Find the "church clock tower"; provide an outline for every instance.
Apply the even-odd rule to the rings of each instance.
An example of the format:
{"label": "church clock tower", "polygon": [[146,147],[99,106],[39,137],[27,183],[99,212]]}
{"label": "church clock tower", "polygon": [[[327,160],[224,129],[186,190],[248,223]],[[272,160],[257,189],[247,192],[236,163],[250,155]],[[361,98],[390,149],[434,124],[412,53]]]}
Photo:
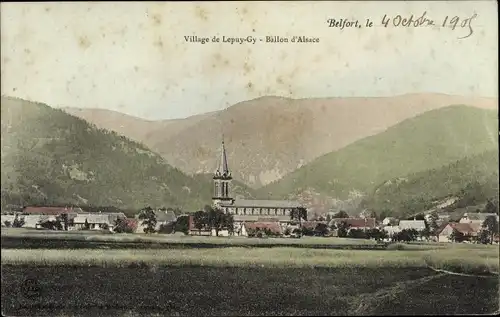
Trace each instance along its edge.
{"label": "church clock tower", "polygon": [[213,179],[214,186],[213,205],[218,206],[221,204],[232,204],[233,200],[230,195],[230,186],[232,178],[231,174],[228,167],[227,157],[225,148],[224,141],[222,141],[221,155],[218,167],[214,174]]}

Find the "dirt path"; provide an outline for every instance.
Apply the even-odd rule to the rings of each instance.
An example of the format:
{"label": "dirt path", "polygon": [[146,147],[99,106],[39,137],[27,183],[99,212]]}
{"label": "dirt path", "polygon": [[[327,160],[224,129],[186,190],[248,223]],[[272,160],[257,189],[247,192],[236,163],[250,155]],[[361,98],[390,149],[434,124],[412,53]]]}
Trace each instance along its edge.
{"label": "dirt path", "polygon": [[490,273],[494,275],[477,275],[473,274],[459,273],[441,269],[438,269],[431,266],[428,266],[428,268],[436,272],[459,276],[473,277],[486,278],[498,278],[498,273],[496,272],[492,272]]}
{"label": "dirt path", "polygon": [[378,306],[382,305],[384,301],[389,300],[389,301],[397,297],[408,290],[409,287],[414,288],[429,282],[431,280],[445,276],[444,272],[415,280],[409,280],[396,283],[390,287],[384,288],[374,293],[360,295],[361,297],[358,307],[352,311],[350,315],[370,315]]}

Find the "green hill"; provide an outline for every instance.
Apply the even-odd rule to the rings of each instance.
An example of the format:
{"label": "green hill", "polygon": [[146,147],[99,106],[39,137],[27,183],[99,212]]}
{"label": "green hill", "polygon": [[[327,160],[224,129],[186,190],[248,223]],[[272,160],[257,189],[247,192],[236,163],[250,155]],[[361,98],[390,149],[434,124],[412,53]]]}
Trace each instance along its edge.
{"label": "green hill", "polygon": [[[211,202],[212,186],[209,177],[189,177],[166,163],[164,159],[141,144],[106,130],[99,129],[83,120],[43,104],[2,96],[1,103],[2,171],[1,175],[2,205],[59,205],[74,204],[82,206],[113,206],[126,209],[138,209],[148,205],[156,207],[178,207],[185,211],[194,211]],[[239,188],[244,192],[244,185],[240,184]]]}
{"label": "green hill", "polygon": [[389,214],[411,214],[435,207],[437,203],[452,197],[458,199],[453,205],[459,207],[459,205],[466,206],[484,203],[489,199],[497,199],[499,191],[498,153],[495,149],[481,154],[462,159],[445,166],[387,181],[380,185],[366,201],[365,207],[369,208],[379,213],[384,211]]}
{"label": "green hill", "polygon": [[313,190],[323,195],[340,199],[346,199],[353,194],[369,194],[384,181],[414,173],[440,167],[466,157],[487,151],[498,149],[497,129],[497,111],[486,110],[460,105],[456,105],[430,111],[402,122],[378,134],[353,143],[337,151],[325,155],[304,166],[280,180],[262,188],[257,192],[260,197],[275,197],[298,196],[305,190]]}

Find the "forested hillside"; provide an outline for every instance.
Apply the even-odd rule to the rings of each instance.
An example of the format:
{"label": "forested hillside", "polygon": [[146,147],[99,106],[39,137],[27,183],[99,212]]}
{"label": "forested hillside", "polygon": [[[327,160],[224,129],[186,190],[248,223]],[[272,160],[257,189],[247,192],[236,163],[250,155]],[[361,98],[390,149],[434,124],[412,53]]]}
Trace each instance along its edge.
{"label": "forested hillside", "polygon": [[[311,190],[328,197],[342,200],[356,195],[361,196],[370,195],[374,189],[385,181],[415,173],[437,169],[461,159],[491,150],[498,150],[497,119],[496,111],[458,105],[430,111],[418,116],[404,121],[374,136],[363,139],[341,149],[323,156],[317,159],[280,180],[260,189],[258,195],[277,198],[294,196],[299,197],[304,191]],[[493,174],[498,168],[490,167],[489,171]]]}
{"label": "forested hillside", "polygon": [[438,203],[449,197],[457,201],[453,204],[458,207],[474,205],[485,203],[489,199],[493,200],[498,199],[499,190],[498,153],[495,149],[484,153],[459,160],[451,164],[442,167],[429,170],[386,181],[374,191],[372,195],[366,201],[366,207],[379,213],[384,212],[388,214],[411,214],[435,207]]}
{"label": "forested hillside", "polygon": [[43,104],[30,102],[14,98],[2,97],[1,104],[2,169],[1,174],[2,205],[69,205],[112,206],[129,209],[138,209],[148,205],[156,207],[177,207],[187,211],[196,210],[211,202],[212,188],[211,180],[206,177],[190,177],[168,164],[164,159],[141,144],[130,140],[113,132],[97,128],[83,120]]}

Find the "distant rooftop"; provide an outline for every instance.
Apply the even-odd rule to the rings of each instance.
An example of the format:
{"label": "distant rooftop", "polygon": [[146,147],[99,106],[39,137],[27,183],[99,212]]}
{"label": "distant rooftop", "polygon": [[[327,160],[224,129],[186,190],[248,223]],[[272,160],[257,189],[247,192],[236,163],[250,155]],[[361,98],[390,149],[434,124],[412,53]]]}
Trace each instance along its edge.
{"label": "distant rooftop", "polygon": [[224,204],[221,206],[226,207],[259,208],[297,208],[303,206],[299,202],[295,201],[279,200],[254,200],[236,199],[233,204]]}

